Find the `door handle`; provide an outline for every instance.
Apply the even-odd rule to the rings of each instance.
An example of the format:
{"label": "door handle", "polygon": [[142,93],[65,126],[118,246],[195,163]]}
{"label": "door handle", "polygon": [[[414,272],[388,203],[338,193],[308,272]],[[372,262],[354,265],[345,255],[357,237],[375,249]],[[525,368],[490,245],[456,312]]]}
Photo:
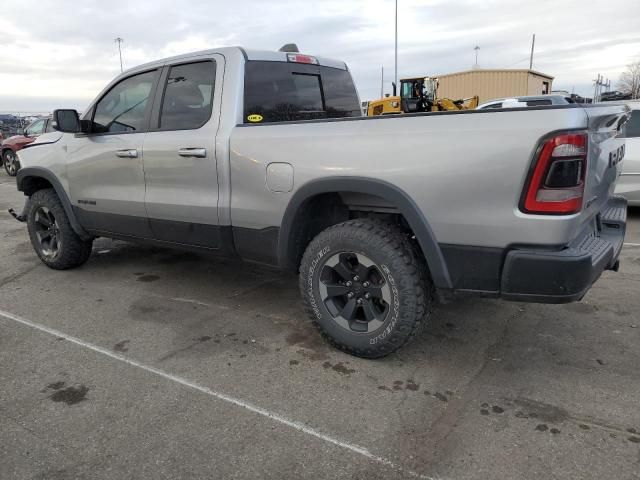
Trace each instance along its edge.
{"label": "door handle", "polygon": [[204,148],[182,148],[178,150],[178,155],[182,156],[183,157],[192,157],[205,158],[206,156],[206,149]]}
{"label": "door handle", "polygon": [[116,152],[116,156],[122,158],[136,158],[138,157],[138,153],[137,149],[124,149],[122,150],[117,150]]}

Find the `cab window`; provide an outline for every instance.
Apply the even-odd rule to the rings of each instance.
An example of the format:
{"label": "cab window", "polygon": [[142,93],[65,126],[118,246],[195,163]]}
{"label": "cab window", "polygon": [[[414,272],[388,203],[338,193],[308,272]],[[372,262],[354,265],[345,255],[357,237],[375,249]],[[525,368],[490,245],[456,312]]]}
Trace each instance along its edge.
{"label": "cab window", "polygon": [[157,71],[151,71],[126,78],[114,86],[96,105],[92,127],[92,133],[129,133],[144,130],[146,114],[150,104],[149,99]]}
{"label": "cab window", "polygon": [[401,85],[401,97],[404,98],[409,98],[414,97],[413,90],[413,83],[411,82],[402,82]]}
{"label": "cab window", "polygon": [[159,124],[160,130],[172,130],[195,129],[202,127],[211,117],[215,78],[215,62],[210,61],[171,66],[166,82]]}
{"label": "cab window", "polygon": [[259,61],[248,61],[245,68],[244,109],[244,122],[260,123],[350,117],[361,116],[362,113],[356,89],[348,71],[336,68],[289,62]]}

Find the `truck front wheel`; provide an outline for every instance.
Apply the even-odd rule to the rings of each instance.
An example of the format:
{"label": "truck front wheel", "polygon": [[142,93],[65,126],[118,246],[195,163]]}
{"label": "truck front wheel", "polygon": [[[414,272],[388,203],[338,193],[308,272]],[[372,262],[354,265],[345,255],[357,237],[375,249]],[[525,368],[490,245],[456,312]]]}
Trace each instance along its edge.
{"label": "truck front wheel", "polygon": [[39,258],[50,268],[61,270],[73,268],[84,264],[90,256],[92,248],[92,240],[85,241],[81,239],[72,228],[62,205],[54,189],[43,189],[34,193],[30,199],[27,217],[27,223],[30,239],[33,247]]}
{"label": "truck front wheel", "polygon": [[392,353],[414,338],[426,320],[432,302],[431,285],[422,262],[418,256],[408,236],[392,225],[372,219],[354,219],[331,227],[320,233],[308,246],[302,259],[300,271],[300,289],[309,316],[325,338],[336,347],[353,355],[366,358],[379,358]]}

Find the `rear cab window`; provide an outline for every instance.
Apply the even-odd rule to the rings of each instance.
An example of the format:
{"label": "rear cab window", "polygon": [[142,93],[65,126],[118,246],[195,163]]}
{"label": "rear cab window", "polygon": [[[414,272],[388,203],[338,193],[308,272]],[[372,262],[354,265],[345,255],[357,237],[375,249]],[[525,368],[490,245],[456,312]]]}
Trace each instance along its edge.
{"label": "rear cab window", "polygon": [[289,121],[338,118],[362,116],[358,96],[350,74],[347,70],[323,66],[290,62],[260,61],[247,61],[245,68],[244,107],[244,123],[267,123]]}

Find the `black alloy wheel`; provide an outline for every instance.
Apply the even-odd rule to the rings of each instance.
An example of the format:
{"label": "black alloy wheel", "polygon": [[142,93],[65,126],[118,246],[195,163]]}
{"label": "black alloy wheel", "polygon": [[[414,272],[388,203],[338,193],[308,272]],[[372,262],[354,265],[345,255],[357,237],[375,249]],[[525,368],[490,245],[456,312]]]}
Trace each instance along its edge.
{"label": "black alloy wheel", "polygon": [[380,328],[383,324],[389,312],[389,306],[391,302],[391,291],[385,277],[378,266],[368,257],[362,253],[352,252],[340,252],[327,259],[322,268],[319,285],[321,299],[336,323],[342,327],[353,332],[364,333],[370,333]]}

